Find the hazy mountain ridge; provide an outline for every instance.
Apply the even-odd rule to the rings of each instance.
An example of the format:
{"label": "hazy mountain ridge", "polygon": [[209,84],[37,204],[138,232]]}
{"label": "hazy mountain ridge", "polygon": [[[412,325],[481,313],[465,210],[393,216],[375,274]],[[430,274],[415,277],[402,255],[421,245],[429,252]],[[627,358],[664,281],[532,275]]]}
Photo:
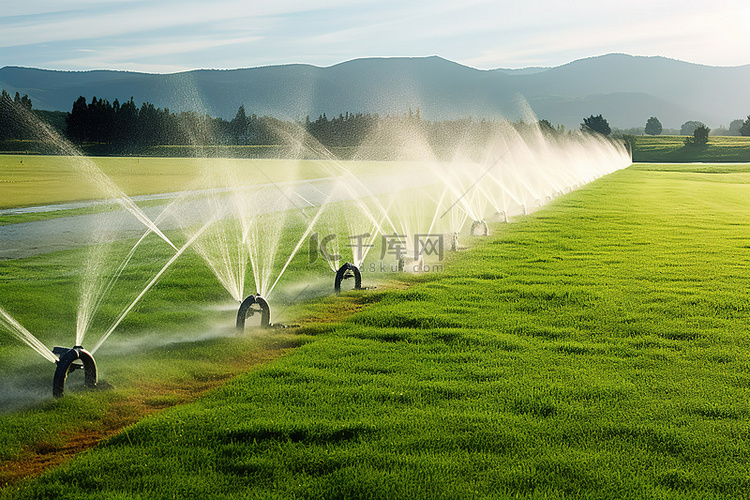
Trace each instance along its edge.
{"label": "hazy mountain ridge", "polygon": [[231,119],[241,103],[249,113],[301,120],[309,115],[313,119],[324,113],[331,117],[345,112],[398,113],[419,109],[425,119],[488,118],[504,115],[514,119],[520,116],[517,103],[519,94],[526,98],[537,115],[554,123],[576,128],[584,116],[602,113],[612,126],[623,128],[643,126],[650,116],[657,116],[665,127],[677,128],[687,120],[699,120],[715,127],[750,114],[750,94],[745,87],[750,78],[750,65],[735,67],[710,67],[659,57],[638,57],[621,54],[610,54],[576,61],[553,68],[530,68],[526,70],[478,70],[434,56],[422,58],[376,58],[358,59],[323,68],[309,65],[295,64],[231,70],[199,70],[170,74],[155,74],[104,70],[77,72],[14,67],[0,68],[0,86],[12,93],[28,94],[37,109],[68,111],[79,96],[126,100],[132,96],[137,104],[145,101],[176,111],[193,110]]}

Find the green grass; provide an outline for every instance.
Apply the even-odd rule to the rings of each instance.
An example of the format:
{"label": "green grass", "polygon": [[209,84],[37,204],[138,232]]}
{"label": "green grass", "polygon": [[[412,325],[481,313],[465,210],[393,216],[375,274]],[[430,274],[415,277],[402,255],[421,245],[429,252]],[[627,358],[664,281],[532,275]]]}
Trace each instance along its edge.
{"label": "green grass", "polygon": [[750,137],[711,136],[706,146],[686,146],[684,142],[687,136],[637,136],[633,154],[633,161],[640,162],[750,162]]}
{"label": "green grass", "polygon": [[[129,156],[172,158],[187,158],[206,157],[268,159],[291,158],[296,159],[305,154],[299,147],[287,145],[168,145],[142,146],[122,146],[104,143],[87,143],[74,146],[83,155],[89,157],[109,157],[122,155]],[[57,155],[61,153],[61,147],[53,141],[35,140],[0,140],[0,154],[47,155]],[[326,149],[340,159],[351,159],[356,153],[358,148],[351,146],[332,146]],[[319,157],[314,153],[309,153],[309,157]]]}
{"label": "green grass", "polygon": [[[173,407],[134,425],[89,452],[21,487],[5,489],[6,498],[475,498],[479,497],[570,498],[743,498],[750,487],[750,297],[749,166],[636,166],[599,180],[514,223],[494,226],[492,237],[450,258],[444,272],[414,277],[408,290],[383,289],[307,302],[310,317],[332,307],[362,307],[352,318],[334,323],[309,323],[297,332],[306,341],[294,352],[234,379],[195,403]],[[55,405],[69,407],[62,415],[79,415],[97,395],[75,394]],[[164,314],[158,302],[143,316]],[[19,418],[10,416],[0,429]]]}
{"label": "green grass", "polygon": [[[104,191],[86,174],[86,165],[93,165],[102,171],[124,192],[130,196],[155,194],[185,190],[224,187],[238,183],[263,183],[316,178],[332,175],[330,168],[321,168],[322,162],[311,160],[234,159],[218,158],[159,158],[115,157],[82,158],[65,156],[48,156],[0,155],[0,209],[61,203],[85,200],[108,198],[112,195]],[[398,168],[389,164],[373,162],[357,162],[349,165],[357,172]],[[232,175],[225,175],[229,171],[238,173],[239,179]],[[338,175],[338,170],[334,168],[333,173]]]}
{"label": "green grass", "polygon": [[[122,210],[122,205],[115,203],[109,203],[107,204],[96,204],[88,207],[78,208],[65,208],[43,212],[34,212],[0,215],[0,226],[5,225],[46,220],[55,218],[68,217],[82,215],[87,215],[109,211]],[[166,205],[169,200],[155,200],[141,201],[134,203],[142,209],[162,205]]]}

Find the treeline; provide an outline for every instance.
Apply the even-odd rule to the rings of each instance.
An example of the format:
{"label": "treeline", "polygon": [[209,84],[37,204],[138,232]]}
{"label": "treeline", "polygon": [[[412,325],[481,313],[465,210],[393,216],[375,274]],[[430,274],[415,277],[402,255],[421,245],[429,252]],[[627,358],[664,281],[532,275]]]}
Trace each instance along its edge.
{"label": "treeline", "polygon": [[28,95],[20,96],[17,91],[13,99],[7,91],[3,89],[0,93],[0,140],[20,140],[28,138],[29,132],[26,126],[27,116],[32,110],[32,103]]}
{"label": "treeline", "polygon": [[245,116],[243,108],[240,116],[231,121],[193,112],[172,113],[168,108],[156,108],[152,103],[144,102],[139,108],[132,99],[121,104],[117,99],[111,103],[107,100],[94,97],[88,104],[85,97],[79,97],[67,118],[66,136],[72,141],[79,144],[86,143],[102,143],[123,146],[186,145],[198,144],[205,145],[234,144],[273,144],[279,140],[275,130],[279,129],[282,122],[270,117]]}
{"label": "treeline", "polygon": [[[466,119],[439,121],[422,120],[419,109],[400,115],[386,115],[359,113],[345,113],[329,119],[324,113],[314,120],[308,117],[302,122],[283,121],[272,117],[247,114],[244,106],[240,106],[234,118],[227,120],[193,112],[174,113],[167,108],[158,108],[147,102],[137,106],[133,98],[122,103],[94,97],[89,101],[83,95],[74,102],[70,113],[48,112],[36,112],[46,120],[56,119],[55,128],[68,140],[98,154],[121,154],[138,153],[154,146],[258,146],[281,145],[291,149],[304,143],[311,137],[327,148],[354,149],[373,158],[385,155],[392,157],[402,151],[406,153],[422,140],[437,153],[444,150],[447,154],[458,145],[468,148],[474,145],[479,147],[501,128],[510,126],[521,132],[529,131],[533,126],[522,121],[510,124],[501,120],[480,120]],[[34,128],[21,125],[28,122],[32,104],[27,96],[12,98],[3,91],[2,130],[4,139],[27,139],[46,140],[33,132]],[[559,135],[564,132],[564,127],[554,128],[547,120],[540,120],[537,127],[546,133]],[[302,138],[299,131],[306,131],[310,136]],[[22,119],[23,111],[28,115]],[[388,151],[383,149],[387,143]]]}
{"label": "treeline", "polygon": [[147,101],[138,108],[132,98],[121,105],[117,99],[111,103],[107,100],[94,97],[88,104],[85,97],[79,97],[68,116],[66,134],[69,139],[76,143],[101,143],[126,146],[177,145],[271,145],[288,143],[301,126],[324,146],[344,147],[360,145],[382,119],[376,114],[343,114],[329,120],[324,113],[312,122],[308,116],[303,124],[293,123],[266,116],[248,115],[242,104],[231,121],[193,112],[172,113],[168,108],[157,108]]}

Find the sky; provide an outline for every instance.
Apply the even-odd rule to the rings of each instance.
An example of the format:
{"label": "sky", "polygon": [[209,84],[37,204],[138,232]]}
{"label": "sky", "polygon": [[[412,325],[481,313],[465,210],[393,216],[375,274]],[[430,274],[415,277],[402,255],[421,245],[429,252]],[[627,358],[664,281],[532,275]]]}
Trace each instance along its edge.
{"label": "sky", "polygon": [[113,69],[158,73],[170,73],[195,69],[230,69],[296,63],[327,66],[362,57],[416,57],[436,55],[478,69],[539,67],[559,66],[578,59],[612,53],[664,57],[713,66],[737,66],[750,64],[750,0],[578,0],[564,2],[560,0],[375,0],[367,1],[333,0],[30,0],[4,3],[0,10],[0,66],[19,66],[65,70]]}

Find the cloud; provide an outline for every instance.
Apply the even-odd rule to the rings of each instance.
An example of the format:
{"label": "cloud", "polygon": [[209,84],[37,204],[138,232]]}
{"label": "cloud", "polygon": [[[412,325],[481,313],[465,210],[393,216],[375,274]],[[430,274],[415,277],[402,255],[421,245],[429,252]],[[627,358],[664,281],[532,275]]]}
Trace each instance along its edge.
{"label": "cloud", "polygon": [[462,2],[415,0],[320,0],[279,0],[272,2],[173,0],[72,0],[66,1],[34,0],[12,3],[0,12],[0,48],[4,64],[33,65],[59,69],[83,69],[100,68],[172,71],[202,67],[230,68],[298,62],[327,65],[358,57],[438,55],[479,68],[542,66],[558,65],[579,58],[611,52],[623,52],[641,55],[661,55],[701,63],[738,65],[749,63],[746,47],[750,45],[750,3],[745,0],[717,0],[708,4],[700,0],[631,0],[627,3],[602,0],[515,2],[488,0],[466,0]]}
{"label": "cloud", "polygon": [[[192,1],[186,2],[171,1],[163,2],[128,1],[112,1],[105,3],[80,1],[75,3],[82,7],[88,5],[93,6],[85,9],[46,10],[38,15],[27,14],[11,17],[5,16],[1,18],[5,27],[0,42],[0,46],[6,47],[76,40],[90,40],[117,36],[164,32],[183,31],[180,35],[189,36],[193,28],[201,29],[210,28],[216,33],[231,33],[237,31],[265,31],[274,27],[267,24],[268,19],[276,16],[300,14],[311,10],[309,2],[297,1],[265,2],[251,3],[234,0],[218,2]],[[316,4],[316,9],[323,5],[328,8],[344,3],[344,0],[329,0]]]}
{"label": "cloud", "polygon": [[498,40],[487,39],[485,49],[475,56],[465,58],[459,61],[472,66],[490,68],[505,65],[509,67],[546,66],[563,64],[574,59],[614,52],[622,52],[637,55],[660,55],[697,63],[714,64],[746,64],[750,62],[740,42],[748,37],[747,32],[734,19],[750,19],[750,7],[743,4],[739,10],[732,13],[684,9],[669,13],[669,22],[665,22],[665,17],[656,15],[645,18],[632,14],[612,18],[602,15],[592,15],[588,23],[572,22],[565,25],[550,27],[544,30],[535,29],[527,33],[517,33],[517,38],[502,37]]}
{"label": "cloud", "polygon": [[[163,56],[190,55],[219,48],[226,48],[233,45],[244,45],[259,42],[263,37],[251,36],[232,38],[225,38],[207,36],[188,40],[170,40],[158,41],[154,40],[140,45],[114,46],[110,47],[106,46],[96,49],[82,50],[71,59],[58,61],[61,65],[106,69],[126,69],[147,72],[177,72],[186,69],[184,65],[176,64],[166,65],[162,62],[149,63],[150,60],[162,60]],[[132,61],[141,61],[136,64]]]}

